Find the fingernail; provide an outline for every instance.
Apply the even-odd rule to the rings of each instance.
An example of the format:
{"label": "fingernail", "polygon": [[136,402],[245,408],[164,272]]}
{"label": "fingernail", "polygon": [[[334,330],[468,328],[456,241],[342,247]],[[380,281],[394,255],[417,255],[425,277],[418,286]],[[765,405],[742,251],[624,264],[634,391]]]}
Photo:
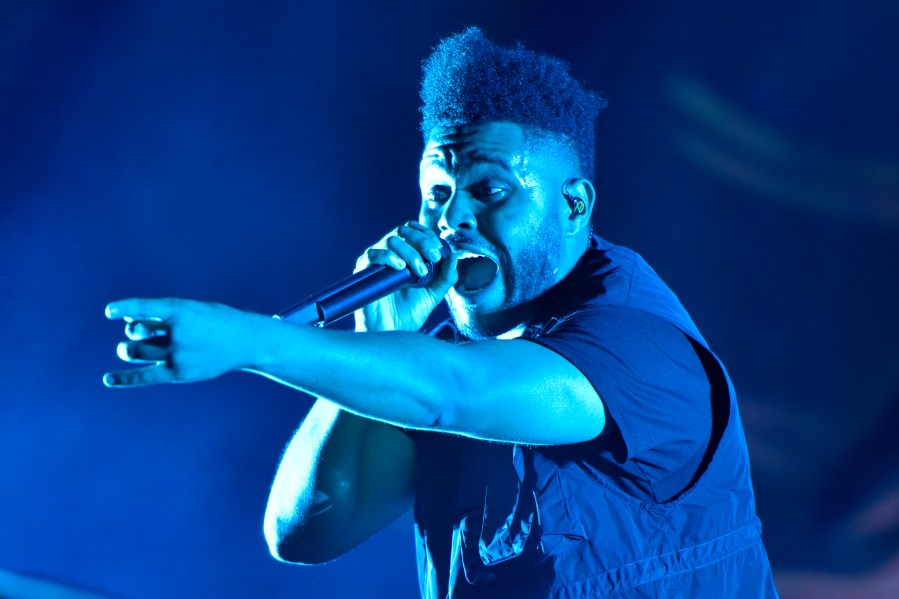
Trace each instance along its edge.
{"label": "fingernail", "polygon": [[415,260],[415,266],[416,270],[419,276],[426,276],[428,271],[427,268],[421,260]]}
{"label": "fingernail", "polygon": [[108,387],[114,386],[118,383],[118,379],[115,375],[107,373],[103,378],[103,384]]}
{"label": "fingernail", "polygon": [[435,262],[440,260],[442,258],[441,253],[438,249],[434,248],[432,248],[430,252],[431,259]]}
{"label": "fingernail", "polygon": [[118,315],[118,310],[111,304],[106,306],[105,310],[105,314],[107,318],[114,318]]}

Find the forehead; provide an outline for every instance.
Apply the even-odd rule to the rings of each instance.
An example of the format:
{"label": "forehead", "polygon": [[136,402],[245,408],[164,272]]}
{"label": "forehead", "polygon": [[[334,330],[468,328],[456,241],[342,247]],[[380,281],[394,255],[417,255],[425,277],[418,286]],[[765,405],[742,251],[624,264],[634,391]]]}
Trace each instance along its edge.
{"label": "forehead", "polygon": [[421,164],[422,170],[429,166],[437,166],[450,170],[480,162],[496,163],[501,166],[514,167],[519,163],[526,153],[526,139],[522,127],[514,123],[502,122],[495,122],[478,125],[469,125],[445,127],[435,127],[430,134],[423,153]]}

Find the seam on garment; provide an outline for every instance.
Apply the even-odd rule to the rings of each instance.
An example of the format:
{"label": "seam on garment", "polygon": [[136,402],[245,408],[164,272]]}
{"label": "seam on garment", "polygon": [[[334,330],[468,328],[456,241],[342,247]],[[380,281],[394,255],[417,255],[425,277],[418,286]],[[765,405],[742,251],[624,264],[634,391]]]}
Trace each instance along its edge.
{"label": "seam on garment", "polygon": [[637,253],[631,253],[630,257],[631,261],[630,267],[628,271],[629,275],[627,283],[627,290],[625,296],[624,305],[629,305],[630,296],[633,288],[633,283],[635,275],[635,270],[637,257]]}
{"label": "seam on garment", "polygon": [[[627,563],[552,589],[553,597],[570,590],[575,590],[579,586],[602,577],[609,578],[608,591],[613,594],[635,589],[646,584],[653,583],[709,566],[752,548],[760,539],[760,522],[757,516],[748,523],[730,532],[701,543],[678,550]],[[620,579],[626,570],[638,569],[642,566],[649,566],[653,561],[663,565],[680,566],[665,568],[666,572],[663,576],[650,577],[628,584],[623,585],[612,583],[612,579]],[[681,558],[685,555],[699,553],[707,550],[713,558],[700,561]],[[711,546],[722,546],[715,549],[705,549]]]}

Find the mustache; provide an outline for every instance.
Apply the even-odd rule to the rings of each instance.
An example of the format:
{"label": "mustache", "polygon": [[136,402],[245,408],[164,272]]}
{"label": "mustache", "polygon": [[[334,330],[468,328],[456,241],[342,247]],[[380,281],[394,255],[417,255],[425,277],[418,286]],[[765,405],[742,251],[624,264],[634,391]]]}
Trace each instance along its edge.
{"label": "mustache", "polygon": [[472,249],[489,257],[503,270],[508,269],[510,260],[506,253],[498,248],[493,244],[484,239],[479,236],[473,236],[462,233],[454,233],[443,238],[449,245],[453,253],[468,251]]}
{"label": "mustache", "polygon": [[461,245],[467,245],[488,250],[491,252],[495,252],[496,248],[485,240],[483,239],[471,237],[463,233],[453,233],[444,238],[443,238],[450,246],[453,251],[458,251]]}

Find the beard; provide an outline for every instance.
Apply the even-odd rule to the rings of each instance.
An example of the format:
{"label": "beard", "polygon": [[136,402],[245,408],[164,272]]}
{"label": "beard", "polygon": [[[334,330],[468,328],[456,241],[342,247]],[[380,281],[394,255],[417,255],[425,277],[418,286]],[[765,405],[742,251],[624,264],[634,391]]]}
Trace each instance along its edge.
{"label": "beard", "polygon": [[540,296],[558,282],[561,256],[562,236],[562,225],[548,217],[543,220],[537,230],[528,236],[528,242],[513,256],[506,252],[496,254],[500,261],[499,272],[502,279],[504,296],[498,307],[487,309],[480,305],[467,302],[451,291],[447,301],[450,313],[460,333],[469,339],[475,340],[495,337],[528,323],[534,316]]}

